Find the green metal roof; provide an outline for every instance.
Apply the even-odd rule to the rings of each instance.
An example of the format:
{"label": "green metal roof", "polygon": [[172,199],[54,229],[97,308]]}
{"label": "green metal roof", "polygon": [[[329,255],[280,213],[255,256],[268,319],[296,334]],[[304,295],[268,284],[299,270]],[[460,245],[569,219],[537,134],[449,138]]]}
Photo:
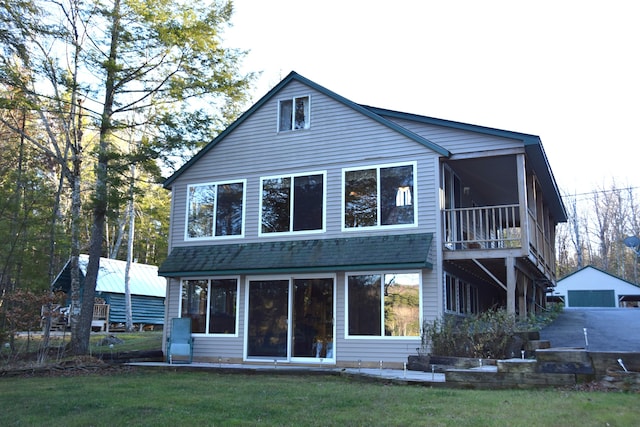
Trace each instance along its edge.
{"label": "green metal roof", "polygon": [[320,272],[371,269],[410,268],[433,268],[432,264],[427,261],[433,237],[432,233],[411,234],[327,239],[247,243],[178,247],[173,248],[168,258],[159,268],[159,275],[167,277],[190,277],[210,275]]}

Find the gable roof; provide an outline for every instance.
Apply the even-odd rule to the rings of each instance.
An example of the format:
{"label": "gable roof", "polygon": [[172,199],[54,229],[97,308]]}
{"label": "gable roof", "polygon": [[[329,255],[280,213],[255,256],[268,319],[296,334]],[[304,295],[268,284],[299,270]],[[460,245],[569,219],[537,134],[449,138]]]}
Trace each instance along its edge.
{"label": "gable roof", "polygon": [[559,222],[566,222],[567,214],[562,199],[539,136],[440,119],[357,104],[330,90],[292,71],[288,75],[214,139],[204,147],[164,182],[164,188],[170,188],[172,183],[190,167],[245,121],[249,117],[277,94],[280,90],[293,81],[302,83],[388,128],[393,130],[445,157],[449,157],[453,154],[443,147],[389,120],[385,116],[405,119],[450,128],[485,134],[493,136],[513,139],[522,141],[525,151],[548,198],[547,202],[554,217]]}
{"label": "gable roof", "polygon": [[432,233],[310,240],[287,241],[201,246],[176,247],[159,269],[159,275],[170,277],[192,277],[205,275],[250,274],[288,272],[314,272],[342,270],[402,268],[432,268],[432,264],[427,260],[433,237]]}
{"label": "gable roof", "polygon": [[[129,287],[132,295],[160,297],[164,298],[166,294],[166,279],[158,275],[158,267],[151,265],[135,263],[131,263]],[[105,258],[100,258],[100,264],[96,286],[96,292],[100,292],[122,294],[126,293],[124,287],[126,262],[118,260]],[[53,288],[57,290],[61,290],[68,293],[70,290],[70,261],[67,262],[54,281]],[[81,286],[84,286],[84,280],[89,259],[88,255],[79,255],[79,265]]]}
{"label": "gable roof", "polygon": [[575,276],[578,276],[590,271],[596,272],[606,276],[611,279],[625,285],[630,285],[638,289],[640,293],[640,287],[634,283],[621,278],[605,271],[593,266],[589,265],[580,269],[565,276],[557,281],[558,285],[559,284],[567,279],[572,278]]}
{"label": "gable roof", "polygon": [[292,72],[273,88],[234,122],[203,148],[164,182],[164,187],[169,189],[173,182],[187,169],[196,162],[235,129],[239,126],[249,117],[272,98],[284,87],[292,81],[296,81],[308,86],[342,104],[407,137],[419,143],[445,157],[449,157],[452,154],[446,149],[377,114],[369,108],[363,106],[355,103],[320,85],[292,71]]}

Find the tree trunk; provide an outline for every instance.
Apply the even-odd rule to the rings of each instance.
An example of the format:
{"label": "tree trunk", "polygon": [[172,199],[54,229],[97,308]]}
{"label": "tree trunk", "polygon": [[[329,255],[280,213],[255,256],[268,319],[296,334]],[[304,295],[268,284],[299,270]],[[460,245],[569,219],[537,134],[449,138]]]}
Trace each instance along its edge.
{"label": "tree trunk", "polygon": [[101,120],[99,136],[98,158],[96,168],[96,181],[94,193],[93,219],[89,249],[89,260],[86,273],[82,299],[81,321],[78,329],[79,335],[79,340],[76,354],[84,354],[88,352],[94,301],[103,240],[108,194],[107,186],[109,157],[111,146],[110,140],[113,132],[112,118],[117,70],[118,47],[120,28],[120,0],[115,0],[113,5],[110,49],[109,57],[106,64],[105,98]]}
{"label": "tree trunk", "polygon": [[129,193],[130,198],[128,204],[129,226],[128,235],[127,258],[125,273],[125,318],[127,331],[133,331],[132,307],[130,283],[130,274],[131,264],[133,261],[133,246],[135,231],[134,191],[135,181],[135,165],[131,164],[131,177]]}
{"label": "tree trunk", "polygon": [[[60,170],[58,185],[55,195],[51,218],[49,236],[49,250],[48,277],[50,286],[49,291],[49,301],[47,302],[45,322],[44,326],[43,341],[40,352],[38,356],[38,362],[43,363],[46,359],[49,347],[52,311],[52,303],[54,294],[53,287],[55,276],[56,258],[56,235],[57,219],[59,214],[60,202],[64,185],[64,170]],[[76,216],[71,219],[73,221]]]}
{"label": "tree trunk", "polygon": [[81,204],[80,191],[80,163],[79,154],[75,153],[72,183],[71,232],[71,248],[70,265],[71,279],[70,283],[71,303],[71,308],[69,316],[71,331],[71,349],[74,354],[84,354],[84,350],[85,346],[82,342],[83,332],[79,329],[82,323],[81,312],[79,261],[80,246],[79,241],[79,232],[78,219],[80,215]]}

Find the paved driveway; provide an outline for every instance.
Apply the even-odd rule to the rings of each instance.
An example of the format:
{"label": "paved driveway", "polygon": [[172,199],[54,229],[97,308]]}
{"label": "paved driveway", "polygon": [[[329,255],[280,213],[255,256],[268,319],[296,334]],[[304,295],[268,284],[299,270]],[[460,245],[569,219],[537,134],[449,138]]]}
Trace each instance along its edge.
{"label": "paved driveway", "polygon": [[[592,351],[627,351],[640,352],[640,308],[565,308],[556,320],[550,325],[540,331],[541,339],[550,341],[552,347],[570,347],[587,348]],[[587,329],[588,348],[585,341],[584,328]]]}

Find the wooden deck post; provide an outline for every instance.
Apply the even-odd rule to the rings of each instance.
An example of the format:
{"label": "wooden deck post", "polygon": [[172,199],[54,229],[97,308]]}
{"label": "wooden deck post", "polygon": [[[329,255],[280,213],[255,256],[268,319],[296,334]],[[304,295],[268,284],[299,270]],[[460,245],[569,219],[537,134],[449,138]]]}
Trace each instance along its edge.
{"label": "wooden deck post", "polygon": [[515,261],[514,257],[506,257],[505,260],[506,269],[507,285],[507,313],[514,314],[516,313],[516,278]]}
{"label": "wooden deck post", "polygon": [[527,276],[522,275],[521,288],[521,292],[519,292],[519,316],[522,320],[526,319],[529,309],[527,301],[528,301],[528,287],[529,285]]}

